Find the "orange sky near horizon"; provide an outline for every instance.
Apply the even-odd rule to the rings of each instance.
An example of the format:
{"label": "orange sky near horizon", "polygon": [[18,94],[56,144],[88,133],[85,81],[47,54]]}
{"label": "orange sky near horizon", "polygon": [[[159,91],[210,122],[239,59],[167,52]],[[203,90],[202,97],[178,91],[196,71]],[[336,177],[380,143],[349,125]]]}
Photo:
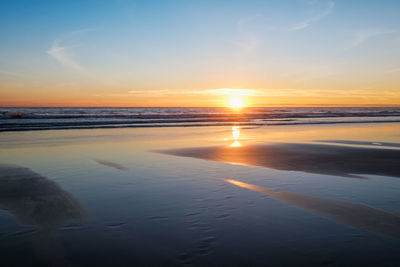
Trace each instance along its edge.
{"label": "orange sky near horizon", "polygon": [[[125,93],[117,94],[98,94],[88,95],[83,92],[72,92],[66,95],[63,95],[57,92],[48,92],[38,93],[24,93],[22,98],[20,94],[6,93],[8,94],[0,94],[0,106],[3,107],[226,107],[230,106],[231,96],[227,94],[216,94],[212,93],[196,94],[164,94],[154,93],[154,95]],[[400,95],[396,96],[391,94],[386,95],[377,93],[360,96],[335,94],[324,97],[320,95],[303,95],[299,94],[283,95],[244,95],[238,96],[243,103],[244,107],[293,106],[357,106],[400,106]]]}

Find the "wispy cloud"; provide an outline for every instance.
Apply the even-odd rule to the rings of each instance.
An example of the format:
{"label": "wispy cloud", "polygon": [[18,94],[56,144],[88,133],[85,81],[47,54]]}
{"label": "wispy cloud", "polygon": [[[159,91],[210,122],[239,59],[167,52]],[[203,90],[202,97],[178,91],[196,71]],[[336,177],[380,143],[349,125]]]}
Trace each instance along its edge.
{"label": "wispy cloud", "polygon": [[225,88],[218,88],[220,89],[216,89],[206,90],[209,91],[205,93],[209,93],[219,95],[234,95],[249,96],[253,96],[258,94],[257,90],[251,89],[243,89]]}
{"label": "wispy cloud", "polygon": [[150,94],[154,95],[158,94],[159,95],[215,95],[231,95],[250,96],[254,96],[258,94],[257,90],[249,89],[226,88],[220,88],[218,89],[196,90],[170,90],[166,89],[162,90],[132,90],[128,91],[129,94],[146,95]]}
{"label": "wispy cloud", "polygon": [[[289,96],[308,97],[320,97],[324,95],[333,95],[337,97],[344,97],[349,96],[349,91],[345,89],[329,89],[325,88],[315,89],[306,89],[300,90],[293,88],[269,88],[247,89],[220,88],[218,89],[190,90],[175,90],[171,89],[153,90],[132,90],[125,93],[111,94],[107,94],[107,96],[113,96],[118,97],[131,95],[136,96],[167,96],[189,95],[220,96],[231,96],[260,97],[285,97]],[[398,96],[398,90],[381,90],[359,89],[357,90],[353,89],[350,97],[364,97],[368,98],[373,97],[393,97]]]}
{"label": "wispy cloud", "polygon": [[329,1],[326,8],[321,12],[311,17],[310,17],[303,21],[297,24],[293,25],[290,29],[292,31],[302,30],[310,26],[310,24],[319,20],[329,15],[333,10],[335,6],[335,4],[333,1]]}
{"label": "wispy cloud", "polygon": [[349,48],[353,48],[359,46],[363,43],[372,38],[377,36],[395,33],[397,31],[393,29],[391,29],[371,28],[370,29],[366,29],[356,32],[355,36]]}
{"label": "wispy cloud", "polygon": [[80,65],[76,62],[74,60],[68,52],[68,48],[72,48],[70,47],[63,46],[60,44],[60,40],[55,40],[52,45],[51,48],[46,52],[50,55],[63,65],[81,72],[86,72],[86,69],[85,69]]}
{"label": "wispy cloud", "polygon": [[131,90],[127,92],[130,94],[142,95],[151,94],[160,94],[158,95],[166,94],[170,94],[174,92],[174,91],[169,90],[165,89],[161,90]]}
{"label": "wispy cloud", "polygon": [[[297,88],[268,88],[246,89],[218,88],[220,89],[188,90],[165,89],[159,90],[133,90],[123,93],[109,93],[93,96],[112,97],[119,98],[124,97],[129,98],[130,96],[135,98],[146,97],[159,97],[163,98],[170,97],[191,97],[206,98],[213,102],[217,102],[219,103],[228,97],[237,95],[245,97],[252,98],[255,102],[262,101],[262,98],[271,98],[280,97],[292,99],[288,102],[277,104],[278,105],[291,105],[295,106],[300,104],[291,101],[298,98],[315,98],[320,99],[327,95],[332,96],[332,101],[339,101],[337,102],[332,102],[331,105],[339,105],[347,103],[337,104],[344,99],[350,99],[367,100],[364,104],[368,104],[370,99],[374,99],[379,102],[391,101],[391,99],[398,98],[398,90],[395,89],[391,90],[387,89],[383,90],[373,88],[367,89],[352,90],[350,95],[347,88],[330,89],[328,88],[305,88],[301,90]],[[318,104],[304,103],[304,105],[321,105],[322,103]]]}
{"label": "wispy cloud", "polygon": [[58,39],[54,40],[51,47],[46,52],[60,63],[66,67],[70,68],[82,73],[87,73],[88,71],[82,66],[74,60],[72,52],[72,48],[79,46],[75,45],[70,45],[68,46],[63,43],[72,38],[78,34],[93,30],[91,29],[83,29],[71,32]]}

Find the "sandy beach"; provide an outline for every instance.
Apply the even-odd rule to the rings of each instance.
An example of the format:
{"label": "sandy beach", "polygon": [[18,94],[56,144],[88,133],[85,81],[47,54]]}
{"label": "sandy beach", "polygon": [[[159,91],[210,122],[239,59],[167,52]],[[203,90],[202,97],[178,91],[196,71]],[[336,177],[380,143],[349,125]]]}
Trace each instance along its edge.
{"label": "sandy beach", "polygon": [[122,265],[150,266],[397,266],[400,262],[400,163],[400,123],[375,123],[377,124],[300,125],[257,127],[214,127],[66,130],[0,133],[0,218],[1,260],[4,265],[11,263],[15,265],[99,266]]}

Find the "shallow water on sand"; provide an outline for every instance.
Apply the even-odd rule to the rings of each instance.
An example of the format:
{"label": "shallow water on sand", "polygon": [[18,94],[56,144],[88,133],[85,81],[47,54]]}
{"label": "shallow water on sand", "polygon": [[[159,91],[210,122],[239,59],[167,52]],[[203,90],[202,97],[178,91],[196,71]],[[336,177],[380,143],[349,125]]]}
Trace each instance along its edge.
{"label": "shallow water on sand", "polygon": [[[46,131],[15,133],[0,133],[0,258],[2,265],[113,266],[296,266],[398,266],[400,262],[400,178],[396,175],[400,140],[400,124],[387,124],[253,127],[223,127]],[[168,154],[164,151],[194,150],[207,150],[212,156]],[[257,151],[236,156],[226,152],[222,157],[209,151],[210,147],[228,151],[237,148],[241,151]],[[350,160],[348,150],[360,152],[356,167],[339,162]],[[377,160],[377,153],[386,155],[391,172]],[[297,149],[283,153],[279,146],[283,144]],[[293,156],[303,155],[304,160],[293,161]],[[269,146],[274,148],[273,153],[267,154],[271,160],[265,156]],[[263,159],[260,165],[254,157]],[[310,161],[317,166],[310,169]],[[368,166],[362,164],[363,156]]]}

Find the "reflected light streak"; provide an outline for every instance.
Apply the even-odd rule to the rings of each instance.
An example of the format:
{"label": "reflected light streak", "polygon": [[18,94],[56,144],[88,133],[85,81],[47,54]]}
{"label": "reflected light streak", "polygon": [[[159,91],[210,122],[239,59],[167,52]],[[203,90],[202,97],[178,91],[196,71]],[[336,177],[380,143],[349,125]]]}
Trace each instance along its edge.
{"label": "reflected light streak", "polygon": [[231,147],[240,147],[241,145],[239,141],[238,140],[240,136],[240,126],[233,126],[232,129],[232,136],[234,140],[234,141],[231,145]]}
{"label": "reflected light streak", "polygon": [[239,147],[242,145],[237,141],[235,141],[229,146],[234,147]]}
{"label": "reflected light streak", "polygon": [[237,140],[239,138],[240,134],[240,126],[233,126],[232,129],[232,135],[235,140]]}
{"label": "reflected light streak", "polygon": [[225,179],[226,182],[230,183],[239,187],[240,187],[255,191],[267,194],[271,194],[276,193],[273,189],[268,188],[255,185],[242,182],[238,181],[239,180]]}
{"label": "reflected light streak", "polygon": [[254,185],[230,179],[225,179],[225,181],[236,186],[254,191],[263,193],[268,195],[272,198],[327,218],[365,231],[383,235],[396,238],[400,238],[400,217],[396,214],[358,203],[349,202],[341,200],[332,199],[309,195],[301,194],[285,191],[276,191],[271,188]]}

